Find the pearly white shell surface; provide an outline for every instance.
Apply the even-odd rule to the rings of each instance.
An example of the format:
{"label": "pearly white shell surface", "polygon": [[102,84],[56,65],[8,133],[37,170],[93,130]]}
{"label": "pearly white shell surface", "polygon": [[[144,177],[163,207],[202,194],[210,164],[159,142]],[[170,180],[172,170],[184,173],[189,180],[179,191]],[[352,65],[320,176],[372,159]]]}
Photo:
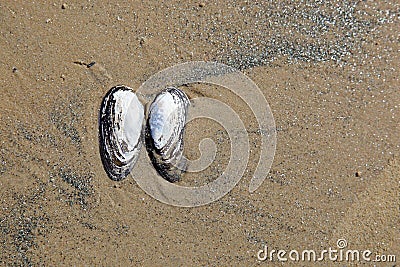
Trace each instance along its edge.
{"label": "pearly white shell surface", "polygon": [[176,127],[179,122],[179,117],[181,113],[179,109],[180,109],[181,105],[178,105],[171,94],[165,93],[156,98],[152,105],[150,121],[151,133],[153,139],[156,147],[160,149],[166,145],[168,141],[174,133],[174,127]]}
{"label": "pearly white shell surface", "polygon": [[121,180],[129,174],[138,158],[141,146],[141,142],[144,114],[144,108],[136,95],[131,88],[122,85],[111,88],[102,101],[99,117],[99,143],[101,159],[105,170],[109,177],[114,180]]}
{"label": "pearly white shell surface", "polygon": [[157,149],[166,151],[170,150],[170,147],[180,143],[181,133],[183,131],[186,121],[186,115],[189,104],[189,100],[184,92],[171,86],[159,94],[154,100],[150,107],[149,123],[151,134],[154,144]]}
{"label": "pearly white shell surface", "polygon": [[127,157],[131,156],[133,150],[137,144],[141,134],[142,124],[144,117],[144,110],[143,106],[136,95],[130,91],[119,91],[114,94],[115,104],[114,108],[115,118],[115,123],[117,126],[115,129],[115,134],[117,138],[120,152],[129,153],[123,156]]}
{"label": "pearly white shell surface", "polygon": [[173,87],[168,87],[156,96],[149,108],[148,123],[146,130],[146,147],[149,155],[154,167],[162,177],[171,182],[178,181],[185,164],[182,157],[183,151],[183,137],[187,113],[190,102],[185,93],[181,90]]}

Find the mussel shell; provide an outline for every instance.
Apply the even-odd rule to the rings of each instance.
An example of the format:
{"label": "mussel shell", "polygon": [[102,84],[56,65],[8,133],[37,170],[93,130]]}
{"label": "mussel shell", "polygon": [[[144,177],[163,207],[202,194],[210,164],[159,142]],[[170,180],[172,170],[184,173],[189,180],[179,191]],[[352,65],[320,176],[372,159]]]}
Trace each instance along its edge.
{"label": "mussel shell", "polygon": [[142,142],[142,132],[144,116],[144,108],[132,89],[126,86],[121,85],[111,88],[105,96],[102,102],[99,114],[99,142],[100,154],[104,169],[109,177],[113,180],[119,181],[126,177],[130,172],[134,166],[138,158]]}
{"label": "mussel shell", "polygon": [[190,101],[184,92],[174,87],[168,87],[156,96],[149,109],[145,134],[146,146],[149,156],[156,170],[162,177],[171,182],[179,181],[181,174],[185,171],[186,163],[183,154],[183,138],[187,114]]}

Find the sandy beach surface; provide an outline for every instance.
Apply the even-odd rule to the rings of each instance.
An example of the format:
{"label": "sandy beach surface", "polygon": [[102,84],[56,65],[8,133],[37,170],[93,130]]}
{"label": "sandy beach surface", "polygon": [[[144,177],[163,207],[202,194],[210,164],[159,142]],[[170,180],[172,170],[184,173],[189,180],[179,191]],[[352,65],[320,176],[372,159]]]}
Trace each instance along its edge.
{"label": "sandy beach surface", "polygon": [[[1,1],[0,6],[0,208],[0,266],[9,266],[322,266],[397,266],[400,259],[400,95],[399,90],[400,6],[397,1],[187,1],[122,1],[118,3],[111,1]],[[255,171],[260,153],[260,137],[252,109],[231,92],[205,84],[189,84],[182,88],[191,98],[200,95],[220,100],[233,108],[243,121],[250,139],[250,155],[243,177],[233,190],[217,201],[200,207],[186,208],[171,206],[160,202],[145,193],[134,180],[136,171],[121,182],[110,181],[103,169],[98,146],[98,112],[103,97],[112,86],[124,84],[136,89],[154,74],[168,67],[190,61],[218,62],[237,68],[255,82],[268,102],[276,123],[277,143],[274,161],[265,181],[254,193],[249,193],[248,186]],[[216,142],[218,151],[214,162],[205,171],[183,175],[181,185],[195,186],[213,181],[223,172],[231,156],[229,137],[222,127],[211,120],[201,119],[188,124],[185,139],[185,154],[192,159],[199,157],[198,143],[207,136]],[[262,261],[256,257],[261,249],[292,251],[338,249],[338,240],[347,242],[343,249],[371,251],[371,261],[332,261],[326,257],[320,261],[281,261],[276,257]],[[379,256],[387,262],[371,262]]]}

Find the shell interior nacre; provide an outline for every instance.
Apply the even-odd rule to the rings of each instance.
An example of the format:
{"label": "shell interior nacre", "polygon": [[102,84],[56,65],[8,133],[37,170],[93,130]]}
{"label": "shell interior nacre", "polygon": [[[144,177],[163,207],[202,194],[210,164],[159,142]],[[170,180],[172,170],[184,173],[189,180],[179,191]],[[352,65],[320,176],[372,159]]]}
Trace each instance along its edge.
{"label": "shell interior nacre", "polygon": [[146,147],[149,155],[154,167],[162,177],[171,182],[178,181],[185,168],[184,158],[182,157],[183,151],[183,139],[184,129],[186,122],[187,113],[190,102],[188,98],[184,92],[174,87],[169,87],[156,96],[154,100],[150,106],[146,129]]}
{"label": "shell interior nacre", "polygon": [[137,160],[141,146],[141,139],[144,115],[144,108],[143,106],[131,88],[122,85],[111,88],[104,98],[101,105],[99,117],[99,141],[100,153],[104,169],[108,175],[113,180],[121,180],[129,174]]}

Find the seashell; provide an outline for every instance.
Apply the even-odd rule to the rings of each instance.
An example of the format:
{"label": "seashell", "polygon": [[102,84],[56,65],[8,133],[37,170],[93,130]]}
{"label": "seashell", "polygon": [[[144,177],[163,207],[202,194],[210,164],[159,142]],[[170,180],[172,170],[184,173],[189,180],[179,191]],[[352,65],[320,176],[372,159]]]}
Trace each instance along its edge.
{"label": "seashell", "polygon": [[179,181],[181,174],[186,170],[186,161],[183,155],[183,138],[188,108],[191,103],[184,92],[174,87],[168,87],[156,96],[149,109],[145,136],[146,146],[149,156],[157,172],[165,179],[171,182]]}
{"label": "seashell", "polygon": [[131,88],[121,85],[111,88],[105,96],[102,102],[99,115],[99,142],[100,154],[104,169],[109,177],[113,180],[119,181],[126,177],[130,173],[138,158],[142,141],[142,131],[144,115],[144,108],[136,95]]}

